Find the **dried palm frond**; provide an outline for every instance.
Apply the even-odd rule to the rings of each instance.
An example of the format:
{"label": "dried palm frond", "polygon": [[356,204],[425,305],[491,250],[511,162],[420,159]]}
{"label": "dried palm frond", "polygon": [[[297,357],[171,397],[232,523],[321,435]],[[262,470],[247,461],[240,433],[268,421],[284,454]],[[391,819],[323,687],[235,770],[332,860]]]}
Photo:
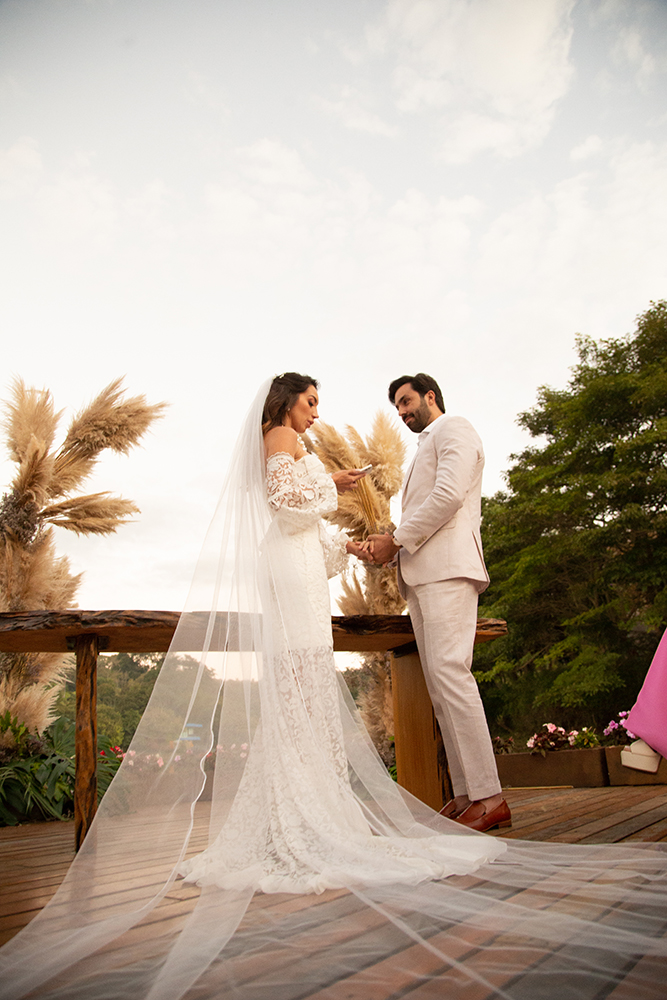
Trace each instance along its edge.
{"label": "dried palm frond", "polygon": [[342,469],[359,468],[363,463],[360,456],[340,432],[332,426],[319,421],[311,430],[314,440],[314,450],[327,469],[327,471],[334,472]]}
{"label": "dried palm frond", "polygon": [[370,736],[380,756],[387,765],[393,762],[393,700],[390,674],[382,654],[373,654],[368,658],[377,661],[371,666],[373,682],[361,693],[359,700],[360,712]]}
{"label": "dried palm frond", "polygon": [[[13,612],[73,607],[81,576],[72,574],[68,558],[56,556],[52,524],[82,534],[108,534],[139,510],[133,502],[104,493],[76,497],[68,496],[90,474],[101,451],[107,448],[125,454],[139,441],[154,419],[162,414],[165,404],[149,405],[143,396],[122,400],[121,378],[114,381],[73,420],[61,449],[54,455],[53,446],[58,417],[49,391],[28,389],[20,379],[15,379],[5,421],[11,456],[19,467],[10,490],[0,499],[0,610]],[[5,653],[0,654],[0,714],[8,711],[31,730],[41,731],[51,720],[51,710],[64,664],[61,654],[39,653],[31,654]]]}
{"label": "dried palm frond", "polygon": [[32,435],[25,448],[24,456],[20,463],[18,472],[11,484],[13,492],[25,501],[32,502],[41,505],[48,495],[53,476],[54,459],[48,450],[49,446],[46,442]]}
{"label": "dried palm frond", "polygon": [[366,444],[361,436],[352,425],[346,425],[345,430],[345,436],[352,453],[356,455],[357,467],[363,467],[372,461],[368,453]]}
{"label": "dried palm frond", "polygon": [[0,549],[2,556],[0,563],[0,610],[12,612],[41,609],[74,607],[74,600],[82,575],[72,575],[67,557],[56,557],[55,542],[51,529],[41,533],[32,545],[27,547],[10,538],[6,539]]}
{"label": "dried palm frond", "polygon": [[368,604],[365,593],[358,575],[354,572],[344,574],[341,581],[342,594],[337,601],[339,608],[343,615],[347,616],[351,616],[368,614]]}
{"label": "dried palm frond", "polygon": [[371,431],[366,440],[368,462],[373,462],[373,480],[379,491],[389,499],[399,491],[402,485],[403,471],[407,448],[398,423],[383,411],[378,411],[373,420]]}
{"label": "dried palm frond", "polygon": [[[31,733],[43,731],[54,719],[53,706],[59,692],[59,682],[63,679],[66,666],[64,657],[53,654],[31,654],[34,659],[50,657],[52,664],[51,676],[46,676],[43,672],[39,676],[39,680],[18,685],[17,678],[11,680],[1,673],[3,666],[0,658],[0,716],[6,712],[21,721]],[[5,734],[7,744],[11,745],[8,734]]]}
{"label": "dried palm frond", "polygon": [[131,501],[113,497],[108,493],[99,493],[72,498],[46,507],[41,512],[42,520],[68,529],[80,534],[107,534],[113,532],[133,514],[139,512],[139,508]]}
{"label": "dried palm frond", "polygon": [[7,435],[8,448],[12,462],[23,463],[29,444],[33,437],[42,442],[47,453],[52,446],[61,412],[55,412],[52,396],[49,391],[26,387],[22,379],[16,377],[11,384],[12,399],[5,405],[6,416],[2,423]]}
{"label": "dried palm frond", "polygon": [[[360,468],[372,462],[373,467],[369,474],[357,482],[357,488],[339,496],[337,510],[330,515],[330,520],[350,533],[354,539],[360,540],[371,534],[392,529],[389,503],[402,484],[402,470],[406,449],[398,424],[380,411],[374,418],[371,432],[365,440],[354,427],[346,426],[344,435],[327,424],[318,423],[310,432],[314,441],[312,448],[329,472],[350,468]],[[341,595],[337,601],[344,615],[374,614],[399,614],[405,609],[405,602],[399,593],[394,569],[365,565],[352,570],[343,578]],[[361,658],[365,668],[365,688],[360,696],[359,707],[374,744],[385,762],[390,763],[392,752],[393,712],[390,677],[386,660],[382,654],[369,653]]]}
{"label": "dried palm frond", "polygon": [[128,453],[139,441],[154,420],[162,415],[167,403],[148,404],[144,395],[122,400],[122,378],[118,378],[111,383],[85,408],[76,415],[71,424],[64,442],[55,458],[53,496],[60,496],[80,486],[91,473],[101,451],[108,449],[124,454]]}
{"label": "dried palm frond", "polygon": [[[345,529],[358,541],[375,532],[388,521],[388,508],[382,502],[371,475],[359,480],[355,489],[340,495],[337,510],[330,515],[332,522]],[[347,426],[345,437],[329,424],[318,424],[313,430],[314,443],[313,449],[330,473],[341,469],[360,468],[368,463],[368,454],[362,438],[354,428]]]}

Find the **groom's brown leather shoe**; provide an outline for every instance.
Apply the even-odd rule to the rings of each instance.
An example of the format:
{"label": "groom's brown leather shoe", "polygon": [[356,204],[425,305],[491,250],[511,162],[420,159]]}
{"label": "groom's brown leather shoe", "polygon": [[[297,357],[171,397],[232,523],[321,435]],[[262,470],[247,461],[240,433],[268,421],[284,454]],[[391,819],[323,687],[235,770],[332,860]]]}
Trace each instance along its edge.
{"label": "groom's brown leather shoe", "polygon": [[480,832],[486,832],[491,829],[499,827],[511,827],[511,811],[503,798],[498,805],[488,812],[482,802],[474,802],[459,816],[454,821]]}
{"label": "groom's brown leather shoe", "polygon": [[446,818],[455,819],[463,813],[467,807],[459,808],[456,803],[455,799],[450,799],[439,812],[440,815]]}

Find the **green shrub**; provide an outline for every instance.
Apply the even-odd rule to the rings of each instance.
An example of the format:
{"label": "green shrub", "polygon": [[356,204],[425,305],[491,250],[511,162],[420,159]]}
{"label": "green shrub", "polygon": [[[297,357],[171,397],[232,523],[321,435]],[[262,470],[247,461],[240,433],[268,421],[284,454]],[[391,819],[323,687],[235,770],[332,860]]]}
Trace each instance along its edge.
{"label": "green shrub", "polygon": [[[13,746],[0,748],[0,825],[13,825],[28,820],[65,819],[73,815],[75,764],[75,724],[65,716],[56,720],[41,736],[31,735],[19,721],[5,713],[0,719],[0,732],[11,732],[14,738]],[[107,789],[121,761],[118,749],[104,735],[98,737],[99,752],[97,770],[98,802]]]}

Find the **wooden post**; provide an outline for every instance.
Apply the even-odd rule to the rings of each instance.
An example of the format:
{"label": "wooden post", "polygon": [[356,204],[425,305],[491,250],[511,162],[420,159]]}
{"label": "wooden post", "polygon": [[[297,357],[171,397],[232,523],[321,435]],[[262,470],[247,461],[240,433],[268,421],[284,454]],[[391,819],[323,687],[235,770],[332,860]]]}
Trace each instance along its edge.
{"label": "wooden post", "polygon": [[438,812],[447,800],[453,796],[442,740],[424,678],[418,652],[396,650],[391,656],[391,665],[396,759],[398,783],[403,787]]}
{"label": "wooden post", "polygon": [[97,660],[99,648],[98,635],[88,634],[77,636],[74,640],[76,655],[76,716],[75,739],[75,783],[74,800],[75,848],[78,852],[91,825],[97,809],[97,715],[96,710],[97,688]]}

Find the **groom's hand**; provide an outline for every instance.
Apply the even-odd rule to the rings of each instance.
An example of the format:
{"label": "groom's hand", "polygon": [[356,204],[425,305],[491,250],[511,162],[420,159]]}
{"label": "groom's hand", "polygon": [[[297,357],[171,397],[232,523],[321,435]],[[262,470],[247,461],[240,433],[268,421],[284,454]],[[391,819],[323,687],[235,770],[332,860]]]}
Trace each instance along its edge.
{"label": "groom's hand", "polygon": [[399,550],[400,546],[396,544],[391,534],[387,532],[384,534],[377,534],[369,535],[367,539],[373,563],[385,565],[391,561]]}

